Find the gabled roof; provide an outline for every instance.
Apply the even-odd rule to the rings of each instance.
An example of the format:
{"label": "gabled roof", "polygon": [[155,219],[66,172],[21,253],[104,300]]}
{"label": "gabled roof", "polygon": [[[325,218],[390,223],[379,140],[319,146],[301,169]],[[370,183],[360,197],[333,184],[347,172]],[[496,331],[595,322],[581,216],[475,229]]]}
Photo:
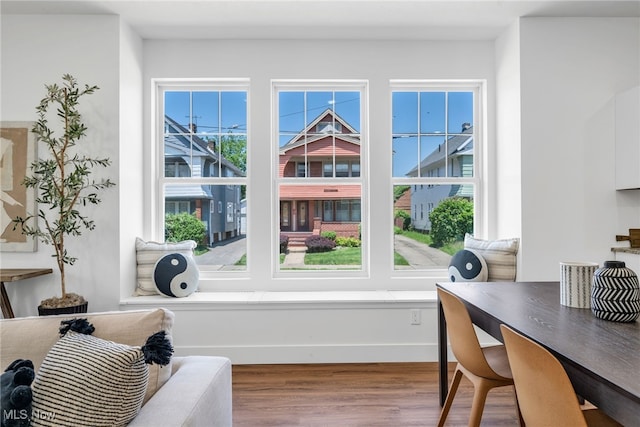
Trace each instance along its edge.
{"label": "gabled roof", "polygon": [[418,175],[418,169],[423,170],[428,170],[432,166],[443,162],[445,158],[445,146],[446,148],[446,156],[450,158],[465,155],[473,154],[473,127],[469,126],[464,129],[462,133],[451,137],[446,142],[446,144],[441,144],[432,152],[420,162],[420,164],[409,171],[405,176],[414,177]]}
{"label": "gabled roof", "polygon": [[[329,135],[333,135],[342,140],[349,143],[360,145],[360,138],[352,135],[360,133],[330,108],[327,108],[310,123],[306,128],[301,131],[285,144],[280,147],[280,155],[284,154],[290,150],[325,138]],[[324,132],[320,133],[313,131],[320,122],[328,121],[335,122],[342,125],[341,132],[332,133],[328,132]],[[331,126],[334,131],[336,130]]]}
{"label": "gabled roof", "polygon": [[233,171],[235,176],[245,176],[245,173],[232,163],[222,156],[220,156],[210,148],[208,142],[195,135],[187,136],[190,132],[186,127],[180,124],[170,117],[165,115],[165,122],[170,130],[167,134],[165,130],[164,142],[165,140],[165,154],[180,156],[209,157],[215,161],[220,160],[223,166]]}

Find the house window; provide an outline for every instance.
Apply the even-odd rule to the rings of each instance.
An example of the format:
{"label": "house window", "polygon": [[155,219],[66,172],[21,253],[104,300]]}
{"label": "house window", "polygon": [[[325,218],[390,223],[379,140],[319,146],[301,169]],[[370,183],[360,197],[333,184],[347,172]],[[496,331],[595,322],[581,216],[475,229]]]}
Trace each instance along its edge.
{"label": "house window", "polygon": [[[166,215],[186,213],[193,216],[203,224],[204,231],[190,238],[197,241],[199,248],[196,260],[200,268],[201,279],[228,271],[236,272],[246,270],[246,239],[234,210],[246,196],[247,183],[248,119],[248,80],[225,80],[179,81],[159,79],[154,80],[158,115],[155,119],[155,152],[157,176],[157,200],[162,201],[155,209],[155,238],[164,237],[164,220]],[[230,239],[239,242],[238,260],[219,257],[211,248]],[[227,208],[223,215],[223,203]]]}
{"label": "house window", "polygon": [[307,170],[306,165],[303,161],[302,163],[298,163],[296,164],[297,168],[297,172],[296,176],[299,177],[306,177],[307,175]]}
{"label": "house window", "polygon": [[331,162],[325,162],[323,165],[323,176],[326,177],[333,177],[333,163]]}
{"label": "house window", "polygon": [[[411,206],[414,211],[408,213],[412,221],[408,228],[425,235],[428,243],[424,250],[435,251],[437,261],[423,269],[443,269],[447,267],[450,256],[462,247],[465,232],[473,233],[479,211],[476,201],[481,187],[479,169],[479,153],[482,147],[481,134],[478,129],[482,122],[481,83],[451,83],[420,81],[393,81],[391,86],[392,110],[392,179],[395,195],[401,188],[410,192]],[[440,208],[441,215],[433,215]],[[396,252],[401,253],[401,247],[396,247]]]}
{"label": "house window", "polygon": [[322,221],[329,222],[335,221],[340,222],[360,222],[361,218],[360,200],[358,198],[353,200],[340,200],[334,201],[330,200],[321,202],[324,209],[322,216]]}
{"label": "house window", "polygon": [[340,133],[342,130],[342,124],[340,122],[332,121],[320,121],[316,127],[316,132],[319,133]]}
{"label": "house window", "polygon": [[[362,208],[367,195],[363,194],[364,180],[359,169],[365,158],[366,136],[364,128],[367,83],[363,81],[273,81],[274,139],[276,146],[272,171],[277,185],[275,195],[279,208],[278,229],[274,230],[274,234],[286,234],[298,239],[302,236],[331,232],[338,236],[353,236],[360,239]],[[322,258],[324,254],[314,254],[314,260],[294,268],[283,267],[276,262],[275,270],[286,275],[306,275],[300,271],[313,270],[314,274],[336,274],[332,265],[343,264],[329,261],[328,255],[337,256],[349,252],[349,257],[338,258],[348,265],[341,275],[363,275],[366,268],[367,244],[362,244],[357,248],[338,248]],[[319,269],[318,263],[328,262]]]}
{"label": "house window", "polygon": [[190,201],[165,201],[165,214],[172,214],[191,213],[190,205]]}
{"label": "house window", "polygon": [[[350,161],[346,160],[341,161],[336,161],[335,168],[335,177],[360,177],[360,165],[359,160]],[[323,164],[323,177],[334,177],[334,165],[332,161],[328,161]]]}
{"label": "house window", "polygon": [[226,215],[228,224],[229,223],[232,223],[234,220],[234,206],[233,202],[227,202],[227,215]]}

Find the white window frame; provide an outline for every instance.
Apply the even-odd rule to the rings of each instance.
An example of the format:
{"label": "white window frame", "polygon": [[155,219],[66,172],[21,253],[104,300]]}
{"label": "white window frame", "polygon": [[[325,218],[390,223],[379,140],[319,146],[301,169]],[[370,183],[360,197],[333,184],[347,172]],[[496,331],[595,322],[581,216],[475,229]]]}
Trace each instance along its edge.
{"label": "white window frame", "polygon": [[[192,79],[188,78],[159,78],[151,80],[151,100],[152,104],[151,131],[151,142],[150,153],[153,160],[150,164],[151,180],[151,239],[164,242],[164,185],[185,183],[185,178],[165,177],[164,172],[164,91],[171,91],[241,91],[246,92],[247,100],[247,152],[250,152],[250,80],[245,78]],[[245,185],[247,189],[247,198],[249,198],[249,191],[250,160],[248,154],[247,163],[247,172],[245,177],[201,177],[189,179],[190,183],[201,185],[225,185],[230,186]],[[206,268],[200,268],[200,290],[207,290],[206,283],[222,278],[240,279],[249,277],[250,260],[248,256],[246,270],[230,271],[218,271]],[[247,249],[249,245],[250,235],[247,231]],[[219,213],[223,212],[219,201]]]}
{"label": "white window frame", "polygon": [[[480,236],[484,235],[486,230],[485,197],[486,178],[484,169],[485,159],[487,101],[486,92],[486,80],[467,80],[391,79],[389,95],[390,102],[389,108],[392,112],[392,92],[422,92],[426,91],[465,92],[473,92],[474,96],[473,110],[474,124],[474,156],[473,163],[474,173],[473,177],[443,177],[439,172],[437,177],[422,177],[418,178],[396,177],[391,176],[391,191],[397,185],[426,185],[430,186],[437,185],[447,185],[465,183],[472,183],[474,187],[474,235]],[[429,278],[447,277],[447,268],[436,268],[420,270],[396,270],[394,265],[393,277],[410,277],[417,276]],[[393,212],[393,204],[389,207]],[[391,134],[389,140],[392,144]]]}
{"label": "white window frame", "polygon": [[[280,201],[279,188],[280,184],[295,185],[320,185],[324,182],[335,185],[357,183],[361,185],[361,233],[362,239],[361,270],[281,270],[279,266],[279,256],[272,256],[272,270],[274,278],[319,279],[352,278],[368,278],[370,273],[370,239],[369,229],[370,225],[369,216],[369,176],[368,172],[369,156],[369,136],[368,132],[369,102],[369,80],[323,80],[273,79],[271,83],[272,97],[272,138],[271,142],[272,158],[272,212],[278,213],[273,215],[271,228],[273,255],[279,255],[279,209]],[[327,178],[323,177],[305,178],[280,178],[278,173],[279,169],[279,135],[278,104],[280,91],[351,91],[360,93],[360,158],[361,176],[356,178]]]}

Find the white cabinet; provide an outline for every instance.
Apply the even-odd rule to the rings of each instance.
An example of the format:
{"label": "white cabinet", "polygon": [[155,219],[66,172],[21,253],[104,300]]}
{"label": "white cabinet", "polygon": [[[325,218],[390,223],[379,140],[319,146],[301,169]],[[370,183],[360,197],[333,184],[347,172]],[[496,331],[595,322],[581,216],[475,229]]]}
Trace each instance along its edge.
{"label": "white cabinet", "polygon": [[620,190],[629,189],[640,189],[640,86],[618,94],[615,99],[615,142],[616,166],[615,164],[616,189]]}

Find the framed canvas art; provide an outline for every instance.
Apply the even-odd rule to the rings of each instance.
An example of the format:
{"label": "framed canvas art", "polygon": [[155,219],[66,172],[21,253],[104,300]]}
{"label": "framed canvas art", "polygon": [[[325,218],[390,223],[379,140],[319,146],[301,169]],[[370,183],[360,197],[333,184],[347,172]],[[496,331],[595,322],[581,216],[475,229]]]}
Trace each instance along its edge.
{"label": "framed canvas art", "polygon": [[36,250],[36,240],[31,237],[23,235],[18,227],[15,231],[12,220],[18,216],[24,217],[31,213],[35,213],[36,203],[36,190],[31,188],[27,189],[22,183],[32,162],[36,159],[36,148],[35,137],[31,130],[35,122],[0,122],[0,181],[1,189],[0,194],[1,200],[0,223],[0,251],[7,252],[32,252]]}

